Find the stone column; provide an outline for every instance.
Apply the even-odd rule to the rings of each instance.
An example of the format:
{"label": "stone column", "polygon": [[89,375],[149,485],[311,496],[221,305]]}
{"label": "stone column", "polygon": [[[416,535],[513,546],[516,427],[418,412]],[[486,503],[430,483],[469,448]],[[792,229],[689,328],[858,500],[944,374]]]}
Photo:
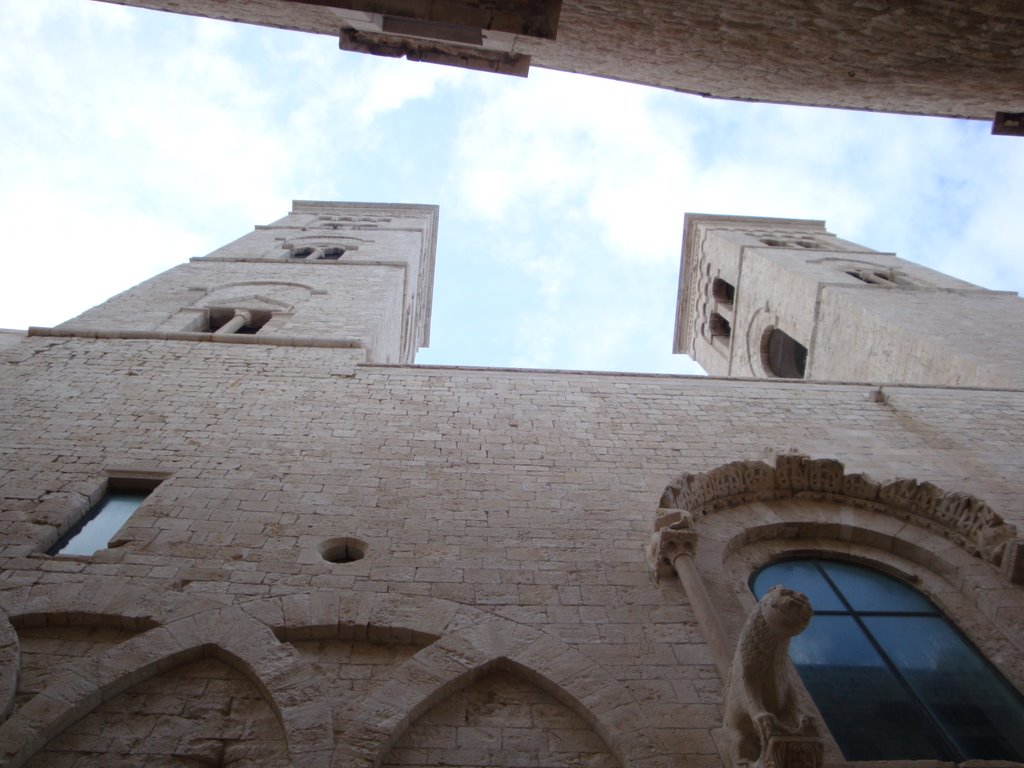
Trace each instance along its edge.
{"label": "stone column", "polygon": [[236,333],[245,326],[252,323],[252,317],[250,311],[240,310],[235,310],[235,314],[233,318],[215,331],[214,332],[215,335],[220,335]]}
{"label": "stone column", "polygon": [[650,558],[659,577],[675,573],[686,593],[710,650],[717,669],[723,681],[728,679],[732,655],[722,624],[698,571],[694,557],[698,535],[689,525],[677,523],[672,527],[663,528],[653,535],[650,550]]}

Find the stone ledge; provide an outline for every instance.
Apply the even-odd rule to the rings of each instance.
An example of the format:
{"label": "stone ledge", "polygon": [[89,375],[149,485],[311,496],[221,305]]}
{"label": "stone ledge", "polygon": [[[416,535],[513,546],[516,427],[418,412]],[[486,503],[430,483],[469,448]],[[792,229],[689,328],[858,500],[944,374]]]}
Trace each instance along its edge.
{"label": "stone ledge", "polygon": [[365,349],[364,343],[358,339],[345,337],[325,338],[287,335],[265,336],[242,334],[226,334],[178,332],[141,331],[131,330],[52,328],[30,326],[27,332],[28,336],[132,340],[191,341],[207,341],[221,343],[275,346],[294,346],[332,348]]}

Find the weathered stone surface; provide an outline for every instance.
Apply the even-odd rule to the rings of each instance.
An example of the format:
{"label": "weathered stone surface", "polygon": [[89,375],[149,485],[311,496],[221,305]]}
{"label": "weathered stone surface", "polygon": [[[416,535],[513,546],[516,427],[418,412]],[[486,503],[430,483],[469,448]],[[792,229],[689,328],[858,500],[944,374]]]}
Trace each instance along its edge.
{"label": "weathered stone surface", "polygon": [[[528,765],[575,760],[643,767],[721,765],[711,735],[722,723],[723,687],[718,658],[731,653],[751,600],[746,581],[760,562],[807,549],[880,564],[946,606],[971,639],[1020,684],[1021,548],[1024,397],[1021,391],[886,385],[884,404],[856,384],[370,365],[362,349],[300,344],[301,334],[362,333],[369,349],[396,360],[425,338],[426,308],[387,274],[431,251],[422,220],[357,205],[355,213],[318,204],[297,225],[291,217],[116,298],[47,336],[30,336],[0,353],[0,604],[22,636],[20,705],[0,729],[6,765],[102,761],[143,748],[157,758],[226,762],[284,758],[303,766],[371,766],[383,760],[503,760],[516,752]],[[257,334],[297,334],[285,345],[215,343],[194,338],[89,336],[90,329],[121,323],[145,334],[194,307],[198,296],[289,303],[281,321],[310,328],[266,327]],[[134,472],[165,478],[114,537],[124,543],[86,558],[43,554],[112,480]],[[488,717],[518,723],[523,683],[558,703],[531,706],[532,725],[462,723],[463,730],[430,719],[465,691],[502,703]],[[652,579],[645,555],[654,519],[688,555],[687,585]],[[287,261],[281,244],[304,236],[356,242],[367,263]],[[136,703],[123,732],[105,736],[107,706],[128,696]],[[366,543],[362,558],[324,559],[323,542],[351,538]],[[197,662],[188,684],[211,693],[209,712],[196,692],[175,692],[175,669]],[[561,707],[586,724],[560,732]],[[16,646],[0,637],[7,681]],[[243,696],[210,658],[250,685]],[[192,715],[202,724],[193,741],[186,725]],[[706,587],[706,600],[688,599],[696,585]]]}
{"label": "weathered stone surface", "polygon": [[[555,39],[542,39],[542,30],[495,25],[451,6],[493,7],[493,2],[428,4],[448,20],[484,32],[484,46],[454,45],[442,41],[430,47],[417,38],[386,36],[377,44],[436,51],[448,63],[467,67],[488,54],[512,50],[531,57],[533,65],[654,85],[670,89],[723,98],[994,119],[997,112],[1024,112],[1024,77],[1020,41],[1024,36],[1024,14],[1014,0],[981,0],[967,4],[953,0],[926,0],[910,5],[883,0],[862,2],[827,0],[811,4],[797,0],[692,1],[682,5],[672,0],[647,0],[624,3],[601,0],[562,0]],[[373,29],[362,16],[337,9],[363,7],[359,2],[299,3],[284,0],[110,0],[118,3],[337,36],[341,28]],[[371,3],[373,10],[418,18],[425,4]]]}

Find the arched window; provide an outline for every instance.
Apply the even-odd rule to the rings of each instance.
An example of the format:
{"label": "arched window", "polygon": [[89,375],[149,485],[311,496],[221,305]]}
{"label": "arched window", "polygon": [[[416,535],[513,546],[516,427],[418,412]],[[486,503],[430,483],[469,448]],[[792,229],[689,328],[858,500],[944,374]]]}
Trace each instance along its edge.
{"label": "arched window", "polygon": [[765,365],[770,374],[777,377],[790,378],[804,378],[806,367],[807,349],[781,330],[774,328],[767,335],[764,343],[763,352]]}
{"label": "arched window", "polygon": [[902,582],[871,569],[845,562],[816,559],[778,561],[758,571],[750,583],[758,599],[776,584],[797,590],[809,596],[815,613],[808,630],[791,640],[790,657],[847,760],[937,759],[959,762],[971,759],[1024,761],[1024,700],[939,611],[929,600]]}
{"label": "arched window", "polygon": [[885,271],[878,269],[851,269],[846,271],[846,274],[868,284],[877,285],[895,285],[897,281],[892,271]]}
{"label": "arched window", "polygon": [[710,332],[712,337],[718,337],[729,338],[731,335],[731,325],[725,317],[715,311],[710,316]]}
{"label": "arched window", "polygon": [[735,288],[733,284],[721,278],[715,277],[712,283],[712,294],[715,300],[722,304],[729,306],[733,305],[735,297]]}

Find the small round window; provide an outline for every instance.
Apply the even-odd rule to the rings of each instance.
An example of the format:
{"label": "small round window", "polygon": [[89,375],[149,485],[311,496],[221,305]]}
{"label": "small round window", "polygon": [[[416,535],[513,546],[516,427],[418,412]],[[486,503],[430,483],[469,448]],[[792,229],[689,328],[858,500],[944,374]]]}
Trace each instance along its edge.
{"label": "small round window", "polygon": [[341,564],[350,563],[362,559],[365,555],[367,548],[367,543],[352,537],[340,537],[326,540],[320,545],[320,555],[328,562]]}

